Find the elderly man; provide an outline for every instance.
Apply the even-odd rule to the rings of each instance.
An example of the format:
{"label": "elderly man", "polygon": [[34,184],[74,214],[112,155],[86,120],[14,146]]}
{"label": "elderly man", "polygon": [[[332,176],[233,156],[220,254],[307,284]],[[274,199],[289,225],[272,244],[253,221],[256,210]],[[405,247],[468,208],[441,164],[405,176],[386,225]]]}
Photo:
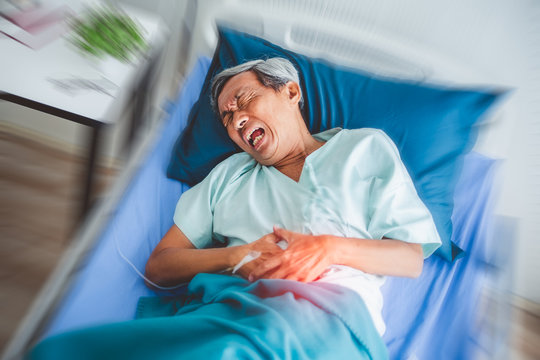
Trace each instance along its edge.
{"label": "elderly man", "polygon": [[200,183],[183,194],[178,202],[173,225],[153,251],[146,265],[147,283],[161,287],[190,281],[185,294],[176,297],[139,299],[137,320],[74,331],[47,339],[36,347],[28,357],[34,359],[110,358],[155,359],[185,358],[190,359],[388,359],[388,353],[380,335],[386,330],[381,314],[383,300],[379,289],[386,275],[415,277],[420,274],[424,257],[428,256],[441,244],[431,216],[419,198],[395,147],[383,132],[372,129],[345,130],[335,129],[311,136],[300,114],[302,99],[297,72],[287,60],[274,58],[249,62],[224,71],[213,79],[213,104],[230,137],[244,152],[232,156],[221,163]]}
{"label": "elderly man", "polygon": [[385,332],[381,314],[382,300],[379,289],[385,275],[416,277],[421,273],[424,258],[430,255],[441,243],[430,214],[419,198],[395,146],[382,131],[371,129],[344,130],[334,129],[314,136],[309,133],[301,114],[302,95],[296,70],[288,60],[277,58],[248,62],[222,72],[213,79],[213,105],[229,136],[244,152],[232,156],[221,163],[202,182],[183,194],[177,206],[173,225],[152,253],[146,268],[148,278],[158,284],[167,286],[191,280],[197,273],[219,273],[238,267],[238,274],[250,281],[261,279],[285,279],[306,282],[329,282],[351,288],[363,298],[380,333]]}

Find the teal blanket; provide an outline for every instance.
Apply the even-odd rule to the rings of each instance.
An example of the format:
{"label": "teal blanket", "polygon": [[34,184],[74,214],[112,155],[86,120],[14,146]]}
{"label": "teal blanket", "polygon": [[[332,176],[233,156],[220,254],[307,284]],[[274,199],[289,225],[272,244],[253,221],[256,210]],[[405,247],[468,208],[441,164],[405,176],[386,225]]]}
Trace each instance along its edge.
{"label": "teal blanket", "polygon": [[191,281],[186,294],[172,298],[141,298],[137,311],[137,320],[78,330],[48,338],[37,345],[27,356],[31,359],[217,359],[388,359],[387,351],[371,320],[370,316],[361,298],[355,293],[345,288],[331,284],[303,283],[284,280],[262,280],[252,283],[240,278],[213,274],[200,274]]}

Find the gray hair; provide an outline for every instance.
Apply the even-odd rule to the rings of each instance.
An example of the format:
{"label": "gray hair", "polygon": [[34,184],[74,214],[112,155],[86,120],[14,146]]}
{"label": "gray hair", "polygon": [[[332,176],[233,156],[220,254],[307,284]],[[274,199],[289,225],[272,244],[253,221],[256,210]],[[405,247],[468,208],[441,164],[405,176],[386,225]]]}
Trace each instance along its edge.
{"label": "gray hair", "polygon": [[[299,84],[299,76],[297,71],[293,64],[288,60],[283,58],[275,57],[264,60],[253,60],[224,70],[213,77],[211,87],[211,104],[214,111],[219,115],[219,111],[217,101],[220,94],[228,80],[237,75],[247,71],[253,71],[263,86],[273,88],[276,92],[290,81]],[[303,104],[302,92],[300,96],[299,106],[302,108]]]}

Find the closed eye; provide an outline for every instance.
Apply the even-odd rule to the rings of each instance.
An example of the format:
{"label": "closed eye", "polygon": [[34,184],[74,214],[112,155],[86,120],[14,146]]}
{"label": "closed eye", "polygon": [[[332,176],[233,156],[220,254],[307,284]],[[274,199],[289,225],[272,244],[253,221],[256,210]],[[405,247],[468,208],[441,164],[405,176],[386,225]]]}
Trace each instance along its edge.
{"label": "closed eye", "polygon": [[257,97],[260,96],[255,90],[251,90],[249,91],[244,93],[239,97],[237,97],[237,102],[239,110],[240,109],[245,109],[249,104],[252,101]]}
{"label": "closed eye", "polygon": [[225,127],[227,127],[232,120],[233,110],[230,110],[234,107],[238,108],[238,104],[240,96],[241,95],[236,95],[234,101],[234,105],[229,107],[229,110],[225,110],[221,112],[221,116],[222,122]]}
{"label": "closed eye", "polygon": [[234,111],[239,110],[244,110],[250,103],[253,100],[260,95],[254,90],[250,90],[242,93],[235,96],[235,105],[236,109],[232,110],[225,110],[221,112],[222,121],[225,127],[229,125],[233,118]]}
{"label": "closed eye", "polygon": [[221,114],[222,122],[225,125],[223,126],[228,126],[232,118],[232,111],[223,111]]}
{"label": "closed eye", "polygon": [[225,110],[221,112],[221,118],[224,119],[230,112],[231,111],[227,111]]}

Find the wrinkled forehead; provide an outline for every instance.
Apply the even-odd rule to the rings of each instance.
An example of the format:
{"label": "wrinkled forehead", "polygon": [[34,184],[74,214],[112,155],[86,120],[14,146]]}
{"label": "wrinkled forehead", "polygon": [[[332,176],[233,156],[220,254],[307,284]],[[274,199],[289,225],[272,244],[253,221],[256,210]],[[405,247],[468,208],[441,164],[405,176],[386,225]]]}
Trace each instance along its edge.
{"label": "wrinkled forehead", "polygon": [[220,110],[225,106],[234,101],[237,96],[242,93],[251,90],[263,87],[263,86],[258,79],[255,73],[251,71],[247,71],[236,75],[232,77],[226,82],[218,96],[218,107]]}

